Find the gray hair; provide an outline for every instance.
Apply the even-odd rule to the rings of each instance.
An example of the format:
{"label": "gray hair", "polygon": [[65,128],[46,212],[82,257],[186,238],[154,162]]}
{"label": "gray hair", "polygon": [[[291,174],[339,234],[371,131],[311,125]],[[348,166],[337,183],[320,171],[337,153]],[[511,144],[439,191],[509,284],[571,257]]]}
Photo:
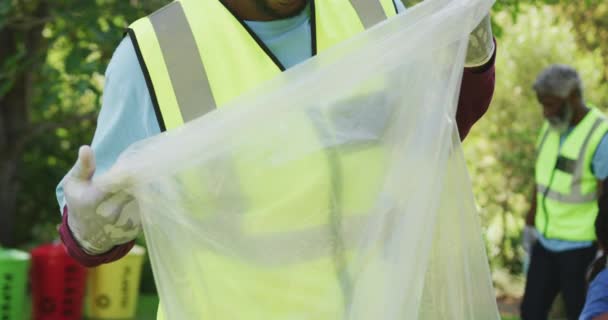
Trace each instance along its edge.
{"label": "gray hair", "polygon": [[564,98],[568,97],[575,89],[582,98],[582,82],[576,70],[569,66],[561,64],[555,64],[550,66],[541,72],[534,83],[533,88],[538,94],[548,94]]}

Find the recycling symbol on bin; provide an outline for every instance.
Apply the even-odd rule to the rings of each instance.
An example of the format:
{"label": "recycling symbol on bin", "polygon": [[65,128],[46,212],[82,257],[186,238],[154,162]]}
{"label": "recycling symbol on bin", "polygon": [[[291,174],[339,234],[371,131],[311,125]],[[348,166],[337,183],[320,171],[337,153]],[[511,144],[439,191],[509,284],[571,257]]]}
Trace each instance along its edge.
{"label": "recycling symbol on bin", "polygon": [[96,305],[100,308],[105,309],[109,307],[110,305],[110,300],[108,296],[104,294],[103,294],[99,296],[95,299],[95,301]]}
{"label": "recycling symbol on bin", "polygon": [[42,301],[41,302],[41,306],[40,308],[42,313],[45,314],[49,314],[53,313],[56,309],[56,305],[52,298],[48,297],[44,297]]}

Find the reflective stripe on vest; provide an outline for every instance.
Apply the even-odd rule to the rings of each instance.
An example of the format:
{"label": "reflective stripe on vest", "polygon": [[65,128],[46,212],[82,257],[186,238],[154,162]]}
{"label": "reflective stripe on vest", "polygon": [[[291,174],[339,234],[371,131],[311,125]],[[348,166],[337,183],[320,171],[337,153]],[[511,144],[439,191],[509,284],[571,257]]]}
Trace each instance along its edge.
{"label": "reflective stripe on vest", "polygon": [[[276,75],[284,68],[278,60],[263,44],[251,30],[218,1],[204,1],[182,0],[173,2],[155,13],[132,24],[129,29],[129,34],[134,44],[149,87],[161,131],[177,127],[218,107]],[[392,0],[334,0],[330,1],[311,1],[312,53],[326,49],[396,14]],[[221,32],[205,32],[208,30],[221,30]],[[239,55],[231,58],[231,53]],[[204,12],[217,13],[212,15]]]}
{"label": "reflective stripe on vest", "polygon": [[536,228],[548,238],[576,241],[589,241],[594,239],[593,223],[597,212],[597,180],[591,170],[591,163],[597,146],[608,129],[608,125],[603,115],[593,107],[568,136],[560,147],[560,136],[545,123],[538,140],[537,149],[536,177],[537,201]]}
{"label": "reflective stripe on vest", "polygon": [[[585,154],[591,138],[596,129],[598,129],[604,120],[598,117],[594,122],[581,147],[577,158],[576,158],[574,174],[572,176],[571,192],[569,194],[565,194],[549,189],[548,191],[546,186],[542,184],[537,184],[537,192],[544,194],[546,191],[546,197],[555,200],[566,203],[582,203],[597,200],[597,193],[583,194],[582,191],[582,180],[583,172],[585,169]],[[549,132],[547,132],[540,146],[542,148]]]}

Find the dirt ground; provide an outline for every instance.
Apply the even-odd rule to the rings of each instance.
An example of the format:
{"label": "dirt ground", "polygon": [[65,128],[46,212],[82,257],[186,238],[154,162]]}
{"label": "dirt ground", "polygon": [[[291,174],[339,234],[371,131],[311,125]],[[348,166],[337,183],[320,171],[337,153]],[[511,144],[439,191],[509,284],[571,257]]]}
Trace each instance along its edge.
{"label": "dirt ground", "polygon": [[498,307],[501,315],[510,317],[514,317],[519,316],[519,306],[521,302],[521,298],[512,297],[506,296],[501,297],[497,298]]}

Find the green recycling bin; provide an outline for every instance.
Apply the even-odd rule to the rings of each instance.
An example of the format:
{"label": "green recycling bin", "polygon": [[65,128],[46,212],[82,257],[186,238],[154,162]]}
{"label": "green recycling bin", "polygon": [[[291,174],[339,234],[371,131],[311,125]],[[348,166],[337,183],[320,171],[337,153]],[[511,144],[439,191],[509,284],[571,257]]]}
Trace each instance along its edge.
{"label": "green recycling bin", "polygon": [[28,253],[16,250],[12,250],[0,249],[0,320],[24,320],[25,314],[26,290],[27,286],[28,270],[30,262],[30,256]]}

